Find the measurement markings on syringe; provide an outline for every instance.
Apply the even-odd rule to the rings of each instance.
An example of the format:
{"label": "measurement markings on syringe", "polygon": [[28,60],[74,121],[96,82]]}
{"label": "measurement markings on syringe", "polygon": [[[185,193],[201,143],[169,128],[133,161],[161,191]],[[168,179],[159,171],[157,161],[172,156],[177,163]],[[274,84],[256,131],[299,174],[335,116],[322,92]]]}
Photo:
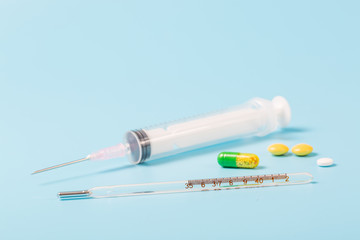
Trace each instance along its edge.
{"label": "measurement markings on syringe", "polygon": [[194,185],[199,185],[203,188],[205,188],[206,184],[211,184],[211,187],[220,187],[223,185],[229,186],[233,186],[234,183],[243,183],[245,186],[248,182],[253,181],[257,184],[261,184],[265,181],[270,179],[273,183],[276,179],[277,180],[285,179],[285,183],[289,181],[289,177],[286,173],[284,174],[276,174],[266,175],[246,176],[236,177],[216,178],[206,179],[188,180],[185,184],[185,189],[190,189],[194,187]]}

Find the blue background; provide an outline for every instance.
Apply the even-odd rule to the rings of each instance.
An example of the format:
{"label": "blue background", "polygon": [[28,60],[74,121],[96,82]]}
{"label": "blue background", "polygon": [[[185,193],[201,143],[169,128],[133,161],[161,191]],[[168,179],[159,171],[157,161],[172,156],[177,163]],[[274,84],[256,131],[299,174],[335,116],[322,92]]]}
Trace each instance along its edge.
{"label": "blue background", "polygon": [[[321,239],[359,239],[359,136],[360,22],[358,1],[0,1],[0,151],[1,155],[0,194],[0,239],[187,239],[253,238],[266,237],[270,239],[309,239],[317,237]],[[253,97],[271,98],[280,94],[289,100],[293,113],[293,119],[288,129],[280,131],[263,138],[252,138],[206,149],[171,159],[162,159],[133,167],[124,159],[80,164],[50,172],[31,176],[31,172],[40,168],[76,159],[96,150],[121,142],[124,131],[240,104]],[[95,200],[59,201],[56,196],[57,191],[85,189],[95,186],[213,177],[303,171],[314,174],[316,183],[298,186],[198,193],[159,195]],[[240,169],[222,169],[215,160],[219,151],[255,152],[261,159],[260,167],[252,170]],[[290,146],[302,142],[313,144],[315,154],[308,157],[272,157],[265,149],[273,142],[282,142]],[[337,166],[326,168],[317,167],[316,160],[321,157],[332,157]]]}

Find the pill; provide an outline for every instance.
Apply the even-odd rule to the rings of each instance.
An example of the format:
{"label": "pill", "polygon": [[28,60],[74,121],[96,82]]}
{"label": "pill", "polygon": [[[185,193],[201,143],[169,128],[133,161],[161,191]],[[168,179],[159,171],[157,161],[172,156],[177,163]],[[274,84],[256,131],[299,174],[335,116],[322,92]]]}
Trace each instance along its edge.
{"label": "pill", "polygon": [[329,166],[333,165],[334,162],[333,159],[329,158],[321,158],[317,160],[317,165],[322,166]]}
{"label": "pill", "polygon": [[218,156],[217,160],[218,160],[219,165],[223,167],[236,168],[254,168],[258,166],[259,162],[259,158],[257,155],[250,153],[227,152],[221,152]]}
{"label": "pill", "polygon": [[301,143],[302,144],[298,144],[293,147],[292,150],[293,153],[298,156],[305,156],[309,154],[313,151],[313,147],[307,144]]}
{"label": "pill", "polygon": [[278,156],[283,155],[287,153],[289,149],[286,145],[280,143],[277,143],[273,144],[269,146],[268,146],[267,150],[272,154]]}

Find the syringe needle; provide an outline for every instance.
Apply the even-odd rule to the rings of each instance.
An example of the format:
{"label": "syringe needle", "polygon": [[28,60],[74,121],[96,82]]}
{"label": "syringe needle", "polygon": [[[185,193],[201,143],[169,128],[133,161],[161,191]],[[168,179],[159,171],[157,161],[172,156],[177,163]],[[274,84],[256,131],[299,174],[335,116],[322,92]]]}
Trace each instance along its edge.
{"label": "syringe needle", "polygon": [[77,163],[82,162],[88,160],[104,160],[123,157],[128,153],[128,149],[129,149],[128,145],[127,145],[120,143],[120,144],[102,149],[96,152],[90,154],[83,158],[73,161],[57,165],[42,169],[36,171],[31,174],[35,174],[47,171],[58,168]]}
{"label": "syringe needle", "polygon": [[62,167],[73,164],[81,162],[88,160],[90,160],[90,157],[88,156],[84,158],[83,158],[73,161],[57,165],[42,169],[38,170],[33,172],[32,175],[35,174],[51,170],[57,168]]}

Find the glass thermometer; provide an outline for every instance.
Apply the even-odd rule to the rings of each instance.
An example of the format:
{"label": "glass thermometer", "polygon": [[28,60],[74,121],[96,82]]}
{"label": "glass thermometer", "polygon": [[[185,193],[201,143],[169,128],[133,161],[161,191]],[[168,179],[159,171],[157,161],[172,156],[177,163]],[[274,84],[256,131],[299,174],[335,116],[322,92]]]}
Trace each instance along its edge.
{"label": "glass thermometer", "polygon": [[304,172],[300,173],[286,173],[246,176],[226,177],[190,180],[147,183],[133,184],[106,186],[96,187],[86,190],[62,192],[58,193],[58,197],[62,200],[70,200],[86,198],[104,198],[115,197],[136,196],[156,194],[175,193],[212,191],[248,188],[262,187],[281,186],[310,183],[314,177],[310,173]]}

